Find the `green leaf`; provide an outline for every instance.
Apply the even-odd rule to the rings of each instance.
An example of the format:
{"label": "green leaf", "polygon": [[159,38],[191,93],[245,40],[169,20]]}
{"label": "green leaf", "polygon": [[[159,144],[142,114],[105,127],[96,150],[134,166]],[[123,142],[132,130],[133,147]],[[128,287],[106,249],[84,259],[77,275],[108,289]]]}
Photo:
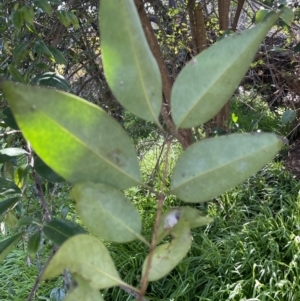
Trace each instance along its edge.
{"label": "green leaf", "polygon": [[255,22],[258,23],[259,23],[265,20],[266,16],[270,13],[270,10],[268,9],[260,9],[256,12],[255,17]]}
{"label": "green leaf", "polygon": [[4,123],[8,126],[14,129],[19,130],[18,126],[12,113],[10,108],[8,106],[7,108],[2,111],[2,113],[6,116],[3,119]]}
{"label": "green leaf", "polygon": [[189,225],[191,229],[200,227],[210,223],[214,220],[208,216],[204,216],[202,212],[194,208],[190,207],[179,207],[174,209],[173,209],[162,215],[158,229],[157,234],[157,243],[159,243],[162,239],[168,235],[172,234],[175,228],[181,220],[185,220]]}
{"label": "green leaf", "polygon": [[20,9],[16,9],[18,10],[13,11],[10,17],[10,18],[12,22],[12,23],[17,30],[20,31],[23,24],[24,19],[22,11]]}
{"label": "green leaf", "polygon": [[6,215],[4,221],[6,226],[7,226],[13,230],[16,230],[18,226],[18,220],[14,212],[13,211],[9,211]]}
{"label": "green leaf", "polygon": [[48,87],[53,87],[59,90],[64,90],[62,91],[70,92],[72,89],[70,85],[63,76],[54,72],[48,72],[41,74],[34,77],[31,81],[32,84],[40,85]]}
{"label": "green leaf", "polygon": [[88,181],[93,182],[103,182],[122,189],[141,184],[138,160],[134,147],[129,137],[120,125],[111,117],[98,107],[74,95],[54,90],[3,82],[2,87],[6,97],[25,138],[29,140],[33,148],[41,159],[56,172],[70,182],[75,183]]}
{"label": "green leaf", "polygon": [[23,76],[19,71],[17,68],[12,65],[8,65],[8,70],[13,79],[18,82],[25,83],[24,77]]}
{"label": "green leaf", "polygon": [[293,10],[287,7],[284,7],[281,9],[281,13],[280,17],[286,24],[290,26],[294,19],[294,14]]}
{"label": "green leaf", "polygon": [[47,0],[34,0],[34,5],[39,8],[43,10],[43,11],[49,15],[51,15],[52,11],[51,5],[49,4]]}
{"label": "green leaf", "polygon": [[29,24],[33,25],[34,21],[34,12],[33,7],[28,7],[24,6],[20,9],[23,15],[24,22],[25,21],[29,23]]}
{"label": "green leaf", "polygon": [[35,222],[37,221],[34,218],[30,217],[23,216],[25,217],[21,217],[18,221],[18,226],[30,225]]}
{"label": "green leaf", "polygon": [[71,272],[79,275],[88,281],[90,286],[95,289],[103,289],[123,284],[120,278],[108,251],[104,244],[98,239],[86,234],[80,234],[82,235],[77,235],[71,238],[64,243],[57,252],[43,274],[42,279],[52,278],[58,276],[67,267]]}
{"label": "green leaf", "polygon": [[36,156],[34,160],[34,168],[40,176],[52,183],[60,183],[66,181],[56,173],[47,165],[37,156]]}
{"label": "green leaf", "polygon": [[68,18],[67,11],[61,10],[57,11],[56,13],[59,20],[64,26],[68,28],[71,24],[71,20]]}
{"label": "green leaf", "polygon": [[158,117],[160,112],[162,100],[162,87],[160,71],[157,64],[147,43],[135,6],[134,1],[105,0],[101,0],[100,7],[100,18],[99,18],[101,34],[102,56],[106,78],[111,89],[119,102],[127,109],[134,114],[141,118],[158,123]]}
{"label": "green leaf", "polygon": [[26,50],[29,45],[29,43],[20,43],[15,47],[13,52],[14,58],[14,63],[17,64],[20,62],[27,56],[28,52]]}
{"label": "green leaf", "polygon": [[298,43],[294,48],[294,53],[296,53],[300,52],[300,43]]}
{"label": "green leaf", "polygon": [[24,234],[22,233],[18,233],[6,239],[1,241],[0,244],[0,262],[4,260],[5,258],[13,248],[18,242],[22,236]]}
{"label": "green leaf", "polygon": [[287,110],[283,113],[282,118],[282,124],[285,125],[289,123],[291,123],[295,120],[296,116],[296,111],[294,110]]}
{"label": "green leaf", "polygon": [[238,116],[234,113],[232,113],[231,116],[232,121],[235,123],[237,123],[238,119]]}
{"label": "green leaf", "polygon": [[2,163],[9,160],[13,157],[20,156],[20,155],[29,154],[24,149],[18,148],[5,148],[0,150],[0,163]]}
{"label": "green leaf", "polygon": [[41,237],[41,232],[39,231],[30,236],[29,241],[28,239],[28,244],[27,248],[28,254],[31,259],[34,259],[38,251],[40,245]]}
{"label": "green leaf", "polygon": [[92,233],[97,235],[102,238],[111,241],[123,243],[137,239],[141,239],[141,220],[138,211],[124,195],[122,192],[111,186],[100,183],[96,184],[92,183],[79,183],[71,190],[71,196],[76,202],[75,206],[77,211],[84,223]]}
{"label": "green leaf", "polygon": [[19,201],[19,197],[13,197],[15,198],[10,198],[0,202],[0,215],[4,214],[7,210],[11,208]]}
{"label": "green leaf", "polygon": [[261,42],[270,28],[278,18],[279,14],[274,13],[263,22],[259,24],[253,29],[246,30],[239,34],[228,36],[202,52],[194,58],[185,66],[178,76],[172,89],[171,100],[172,115],[177,128],[187,128],[197,126],[203,124],[217,114],[234,92],[247,70]]}
{"label": "green leaf", "polygon": [[207,139],[194,144],[185,151],[178,160],[173,172],[171,188],[173,193],[184,201],[189,202],[202,202],[207,201],[221,194],[239,184],[257,172],[276,155],[283,145],[282,139],[277,135],[265,133],[246,133],[242,134],[235,134]]}
{"label": "green leaf", "polygon": [[66,240],[73,236],[86,233],[86,232],[82,227],[75,223],[68,220],[62,219],[54,219],[48,223],[43,227],[43,231],[46,236],[56,244],[59,246],[63,244]]}
{"label": "green leaf", "polygon": [[67,18],[74,27],[75,29],[79,29],[80,28],[78,20],[75,14],[74,13],[70,11],[66,11],[66,16]]}
{"label": "green leaf", "polygon": [[41,40],[37,41],[36,41],[33,47],[33,51],[39,54],[45,55],[44,56],[52,61],[54,61],[54,57],[46,44]]}
{"label": "green leaf", "polygon": [[63,64],[66,65],[67,63],[67,61],[60,51],[55,48],[51,46],[48,46],[49,51],[51,52],[55,60],[55,63],[59,64]]}
{"label": "green leaf", "polygon": [[[190,232],[189,223],[184,220],[182,220],[178,223],[176,231],[172,233],[173,238],[171,242],[159,246],[155,249],[151,264],[149,276],[149,281],[154,281],[159,279],[163,277],[168,274],[171,270],[175,268],[179,262],[183,259],[191,247],[192,239]],[[148,259],[147,257],[143,265],[142,276],[145,273]]]}
{"label": "green leaf", "polygon": [[11,181],[7,179],[0,177],[0,196],[3,196],[7,194],[21,194],[21,191],[18,186],[17,186]]}
{"label": "green leaf", "polygon": [[14,181],[19,188],[22,189],[24,186],[26,182],[27,176],[30,169],[29,163],[28,165],[27,163],[18,167],[14,172]]}
{"label": "green leaf", "polygon": [[74,275],[75,280],[77,284],[77,287],[70,291],[64,300],[65,301],[104,301],[104,300],[99,290],[93,289],[92,289],[87,281],[77,275]]}

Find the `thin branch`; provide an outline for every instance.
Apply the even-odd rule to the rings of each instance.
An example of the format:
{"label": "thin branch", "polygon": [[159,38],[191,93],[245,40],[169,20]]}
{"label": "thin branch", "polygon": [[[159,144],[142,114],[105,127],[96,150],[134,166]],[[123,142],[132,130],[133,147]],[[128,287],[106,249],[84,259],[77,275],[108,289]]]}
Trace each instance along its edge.
{"label": "thin branch", "polygon": [[21,133],[21,131],[19,130],[11,130],[13,131],[9,131],[2,134],[0,134],[0,138],[5,137],[9,135],[16,134],[17,133]]}
{"label": "thin branch", "polygon": [[168,160],[170,149],[171,144],[171,140],[167,140],[167,148],[165,158],[165,165],[161,191],[158,197],[158,205],[155,222],[153,234],[150,248],[146,267],[144,275],[141,281],[141,286],[140,295],[138,299],[138,301],[143,301],[143,297],[145,294],[148,284],[148,279],[150,271],[152,261],[154,254],[154,253],[156,246],[158,228],[160,223],[163,205],[165,197],[164,195],[164,191],[165,185],[168,169]]}

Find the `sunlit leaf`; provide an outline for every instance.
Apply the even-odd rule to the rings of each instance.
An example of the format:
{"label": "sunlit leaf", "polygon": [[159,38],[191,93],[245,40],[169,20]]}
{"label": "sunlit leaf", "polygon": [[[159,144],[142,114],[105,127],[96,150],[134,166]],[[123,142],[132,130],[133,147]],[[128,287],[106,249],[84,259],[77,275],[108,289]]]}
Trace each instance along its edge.
{"label": "sunlit leaf", "polygon": [[2,163],[9,160],[13,157],[20,156],[26,154],[28,154],[28,152],[23,149],[19,148],[17,148],[11,147],[13,148],[9,148],[1,149],[0,152],[0,163]]}
{"label": "sunlit leaf", "polygon": [[101,0],[100,5],[100,16],[99,20],[100,24],[102,52],[104,68],[107,81],[111,89],[119,102],[127,109],[134,114],[141,118],[158,123],[158,117],[160,112],[162,100],[162,89],[161,78],[158,66],[147,43],[135,6],[134,1],[105,0]]}
{"label": "sunlit leaf", "polygon": [[13,197],[15,198],[10,198],[0,202],[0,215],[4,214],[7,210],[14,206],[19,200],[19,197]]}
{"label": "sunlit leaf", "polygon": [[189,202],[202,202],[207,201],[221,194],[239,184],[257,172],[276,155],[283,145],[282,139],[274,134],[260,133],[243,134],[235,134],[213,138],[203,140],[190,146],[180,157],[174,169],[171,187],[173,193],[184,201]]}
{"label": "sunlit leaf", "polygon": [[41,159],[50,167],[69,182],[73,183],[89,181],[94,182],[103,182],[123,189],[140,184],[140,174],[138,161],[134,147],[129,137],[120,125],[110,116],[98,107],[74,95],[51,89],[46,89],[4,82],[2,88],[25,138],[29,140],[33,148]]}
{"label": "sunlit leaf", "polygon": [[46,236],[59,246],[63,244],[66,240],[73,236],[86,233],[86,232],[82,227],[75,223],[71,221],[63,219],[54,219],[48,223],[43,227],[43,231]]}
{"label": "sunlit leaf", "polygon": [[26,163],[18,167],[14,172],[14,181],[19,188],[22,189],[24,186],[25,185],[28,173],[30,171],[30,167],[29,164]]}
{"label": "sunlit leaf", "polygon": [[79,275],[88,281],[90,286],[95,289],[102,289],[112,287],[123,283],[120,278],[108,251],[103,243],[98,239],[89,235],[81,234],[82,235],[77,235],[71,238],[64,243],[57,252],[45,271],[42,278],[45,279],[56,277],[67,267],[71,272]]}
{"label": "sunlit leaf", "polygon": [[202,52],[190,61],[183,69],[178,76],[173,87],[171,97],[172,116],[177,128],[187,128],[201,125],[216,115],[233,94],[246,72],[261,42],[268,31],[279,17],[279,14],[273,13],[265,20],[252,29],[246,30],[239,34],[229,36],[223,39]]}
{"label": "sunlit leaf", "polygon": [[104,300],[101,294],[98,290],[91,288],[89,284],[86,280],[82,278],[77,275],[74,275],[75,280],[77,284],[77,285],[74,289],[70,291],[64,300],[65,301],[104,301]]}
{"label": "sunlit leaf", "polygon": [[[173,238],[171,242],[159,246],[155,249],[151,264],[149,276],[149,281],[154,281],[159,279],[163,277],[168,274],[171,270],[175,268],[179,262],[183,259],[189,250],[192,242],[192,240],[190,232],[189,223],[182,219],[178,224],[176,228],[176,232],[171,233]],[[143,265],[143,269],[142,274],[144,275],[146,269],[148,258],[148,256]]]}
{"label": "sunlit leaf", "polygon": [[32,260],[33,259],[34,259],[39,248],[41,239],[41,232],[39,231],[29,237],[27,248],[28,254]]}
{"label": "sunlit leaf", "polygon": [[118,242],[128,242],[141,237],[141,220],[137,210],[130,201],[126,198],[122,192],[111,186],[100,183],[96,184],[92,183],[79,183],[72,189],[71,196],[76,202],[76,209],[81,218],[90,231],[98,236],[107,240]]}
{"label": "sunlit leaf", "polygon": [[5,258],[13,248],[18,242],[22,236],[24,234],[22,233],[18,233],[6,239],[1,241],[0,244],[0,262],[4,260]]}

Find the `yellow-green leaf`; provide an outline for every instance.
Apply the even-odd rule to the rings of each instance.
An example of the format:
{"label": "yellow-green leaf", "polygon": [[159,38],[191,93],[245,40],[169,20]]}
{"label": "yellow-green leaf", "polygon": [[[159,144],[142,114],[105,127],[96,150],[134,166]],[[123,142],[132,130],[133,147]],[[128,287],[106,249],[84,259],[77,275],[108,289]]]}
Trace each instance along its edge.
{"label": "yellow-green leaf", "polygon": [[134,147],[129,137],[120,125],[111,117],[100,108],[74,95],[52,89],[48,89],[4,82],[2,85],[3,91],[10,105],[15,118],[25,138],[30,141],[33,148],[42,160],[57,173],[71,183],[90,181],[95,182],[103,182],[122,189],[141,184],[138,160]]}
{"label": "yellow-green leaf", "polygon": [[90,286],[95,289],[103,289],[123,284],[119,276],[108,251],[103,243],[98,239],[90,235],[85,234],[81,234],[72,237],[69,239],[62,245],[53,258],[43,274],[42,279],[52,278],[58,276],[64,269],[68,268],[71,272],[79,275],[89,282]]}

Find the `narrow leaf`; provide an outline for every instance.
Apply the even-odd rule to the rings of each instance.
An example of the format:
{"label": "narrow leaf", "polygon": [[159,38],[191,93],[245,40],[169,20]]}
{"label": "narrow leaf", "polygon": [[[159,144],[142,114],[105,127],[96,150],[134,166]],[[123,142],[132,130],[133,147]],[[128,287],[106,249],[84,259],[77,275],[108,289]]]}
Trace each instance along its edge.
{"label": "narrow leaf", "polygon": [[32,25],[34,21],[34,12],[33,7],[28,7],[24,6],[20,9],[23,15],[23,19],[27,22]]}
{"label": "narrow leaf", "polygon": [[65,241],[73,236],[86,233],[86,232],[82,227],[75,223],[68,220],[58,219],[54,219],[48,223],[43,227],[43,231],[46,236],[56,244],[59,246],[63,244]]}
{"label": "narrow leaf", "polygon": [[34,259],[38,251],[40,245],[41,237],[41,232],[39,231],[30,236],[29,241],[28,239],[28,244],[27,248],[28,254],[32,260],[33,259]]}
{"label": "narrow leaf", "polygon": [[72,89],[70,85],[63,76],[54,72],[48,72],[38,75],[31,80],[31,83],[34,84],[43,86],[57,88],[55,89],[62,90],[68,92],[70,92]]}
{"label": "narrow leaf", "polygon": [[201,125],[216,115],[232,95],[245,74],[261,42],[269,30],[278,18],[279,14],[273,13],[265,21],[258,24],[255,28],[243,31],[241,34],[231,35],[223,39],[199,54],[188,63],[179,74],[173,86],[171,97],[172,116],[177,128],[187,128]]}
{"label": "narrow leaf", "polygon": [[10,198],[0,202],[0,215],[4,214],[7,210],[13,207],[19,200],[19,198],[17,197],[13,197],[15,198]]}
{"label": "narrow leaf", "polygon": [[12,23],[17,30],[20,31],[21,27],[22,27],[23,23],[24,20],[22,11],[19,9],[16,10],[11,14],[10,18],[12,22]]}
{"label": "narrow leaf", "polygon": [[58,91],[4,82],[2,85],[4,93],[10,105],[19,126],[22,130],[23,134],[30,142],[33,148],[41,159],[56,172],[70,182],[74,183],[87,181],[96,182],[103,182],[124,189],[140,183],[140,174],[138,161],[134,147],[129,137],[119,124],[111,117],[98,107],[74,95]]}
{"label": "narrow leaf", "polygon": [[54,59],[54,58],[51,52],[45,43],[41,40],[37,41],[36,41],[33,47],[33,51],[39,54],[41,54],[53,61]]}
{"label": "narrow leaf", "polygon": [[15,185],[14,182],[11,181],[7,179],[0,177],[0,196],[2,196],[8,194],[21,194],[21,191],[18,186]]}
{"label": "narrow leaf", "polygon": [[67,18],[74,27],[75,29],[79,29],[80,28],[78,20],[76,16],[73,12],[69,11],[64,12],[66,13],[66,16]]}
{"label": "narrow leaf", "polygon": [[13,79],[18,82],[25,83],[24,77],[23,76],[17,68],[12,65],[8,65],[8,70]]}
{"label": "narrow leaf", "polygon": [[13,52],[14,58],[14,63],[17,64],[25,58],[28,53],[26,50],[29,45],[29,43],[20,43],[15,47]]}
{"label": "narrow leaf", "polygon": [[5,148],[0,150],[0,163],[2,163],[9,160],[13,157],[20,156],[20,155],[29,154],[24,149],[18,148]]}
{"label": "narrow leaf", "polygon": [[104,239],[122,243],[141,238],[141,220],[138,211],[124,195],[122,192],[111,186],[100,183],[96,184],[92,183],[79,183],[71,190],[71,196],[76,202],[76,209],[84,223],[89,229],[93,233]]}
{"label": "narrow leaf", "polygon": [[283,145],[282,139],[274,134],[261,133],[261,134],[249,133],[243,134],[235,134],[207,139],[194,144],[185,151],[179,159],[174,169],[172,180],[171,189],[178,197],[187,202],[202,202],[207,201],[221,194],[239,184],[258,171],[276,155]]}
{"label": "narrow leaf", "polygon": [[77,284],[77,287],[70,291],[64,301],[104,301],[104,300],[99,290],[94,289],[90,287],[89,283],[84,279],[78,276],[79,275],[74,275],[75,280]]}
{"label": "narrow leaf", "polygon": [[119,276],[108,251],[103,243],[96,238],[85,234],[81,234],[73,237],[66,241],[60,248],[46,269],[42,277],[44,279],[52,278],[58,276],[67,267],[71,272],[79,275],[88,281],[90,286],[95,289],[103,289],[123,284]]}
{"label": "narrow leaf", "polygon": [[67,61],[60,51],[55,48],[51,46],[48,46],[49,51],[51,52],[55,60],[55,63],[59,64],[63,64],[66,65],[67,63]]}
{"label": "narrow leaf", "polygon": [[56,12],[57,16],[59,20],[64,26],[68,28],[71,24],[71,20],[68,18],[67,13],[67,12],[63,10],[60,10]]}
{"label": "narrow leaf", "polygon": [[[164,244],[159,246],[155,249],[151,264],[149,276],[149,281],[154,281],[159,279],[163,277],[168,274],[171,270],[175,268],[179,262],[183,259],[189,250],[191,246],[192,240],[189,226],[188,222],[183,220],[178,224],[176,233],[173,233],[173,240],[169,243]],[[148,258],[148,256],[144,262],[142,274],[144,275],[146,269]]]}
{"label": "narrow leaf", "polygon": [[12,211],[8,211],[8,212],[5,217],[4,221],[6,226],[8,226],[10,229],[15,230],[17,229],[18,225],[18,220],[15,213]]}
{"label": "narrow leaf", "polygon": [[46,13],[49,15],[51,15],[52,11],[51,5],[49,4],[47,0],[34,0],[34,4],[35,6],[40,8]]}
{"label": "narrow leaf", "polygon": [[0,262],[4,260],[5,258],[13,248],[18,242],[22,236],[24,234],[22,233],[18,233],[6,239],[1,241],[0,244]]}
{"label": "narrow leaf", "polygon": [[118,0],[101,0],[100,7],[100,26],[103,62],[106,78],[110,87],[118,100],[124,107],[134,114],[141,118],[158,123],[158,117],[160,112],[162,100],[162,86],[160,72],[157,64],[147,43],[135,5],[133,0],[120,1]]}
{"label": "narrow leaf", "polygon": [[30,169],[29,163],[28,165],[27,163],[18,167],[14,172],[14,181],[19,188],[22,189],[26,183],[27,176]]}

